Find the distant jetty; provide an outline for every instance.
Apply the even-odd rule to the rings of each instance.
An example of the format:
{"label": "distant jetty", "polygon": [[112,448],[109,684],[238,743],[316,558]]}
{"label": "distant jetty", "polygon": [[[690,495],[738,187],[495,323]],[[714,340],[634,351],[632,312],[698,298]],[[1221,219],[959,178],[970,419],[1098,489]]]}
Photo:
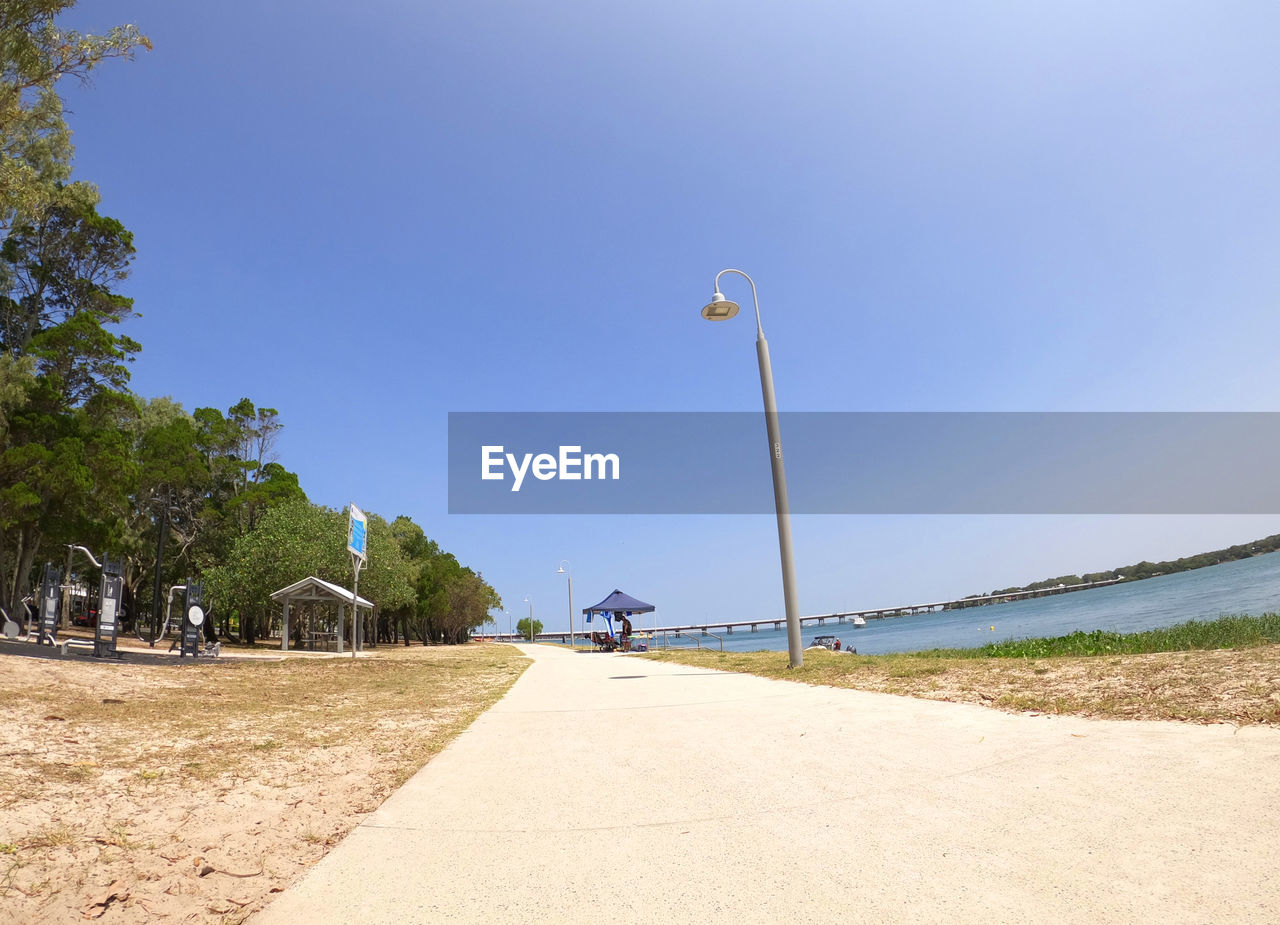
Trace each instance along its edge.
{"label": "distant jetty", "polygon": [[[828,622],[843,624],[855,616],[868,620],[896,618],[920,614],[982,606],[1010,601],[1044,597],[1120,583],[1128,580],[1122,577],[1097,581],[970,597],[954,600],[804,616],[799,618],[801,625],[824,625]],[[754,619],[738,621],[717,621],[645,628],[644,632],[668,633],[707,632],[722,629],[727,635],[737,631],[756,632],[760,630],[780,630],[786,623],[785,617],[765,619]],[[535,637],[541,640],[569,642],[569,631],[543,632]],[[527,640],[529,635],[509,634],[498,634],[495,639]]]}

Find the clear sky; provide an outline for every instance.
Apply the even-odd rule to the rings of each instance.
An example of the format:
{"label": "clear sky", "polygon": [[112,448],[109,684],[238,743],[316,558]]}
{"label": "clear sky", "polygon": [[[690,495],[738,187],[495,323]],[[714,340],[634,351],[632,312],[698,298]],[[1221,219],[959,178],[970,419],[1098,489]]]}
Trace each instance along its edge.
{"label": "clear sky", "polygon": [[[144,345],[132,379],[138,393],[224,409],[243,396],[281,412],[280,458],[316,502],[409,516],[493,583],[517,615],[527,594],[549,628],[567,622],[561,558],[571,561],[578,609],[621,587],[673,620],[774,615],[782,610],[775,527],[771,516],[448,516],[445,418],[449,411],[759,410],[760,394],[750,320],[711,326],[698,317],[718,269],[740,266],[756,279],[783,410],[1277,410],[1274,354],[1280,339],[1280,103],[1280,7],[1269,0],[1227,3],[815,2],[412,2],[85,0],[63,23],[90,31],[135,21],[156,45],[134,63],[108,62],[87,88],[66,86],[79,177],[100,185],[104,210],[134,230],[139,253],[128,289],[142,315],[127,330]],[[793,523],[803,613],[952,597],[1055,575],[1184,555],[1280,531],[1280,517],[804,517]],[[876,453],[946,453],[928,446],[867,448]],[[726,277],[726,295],[749,303],[745,282]],[[763,424],[759,457],[725,462],[767,468]]]}

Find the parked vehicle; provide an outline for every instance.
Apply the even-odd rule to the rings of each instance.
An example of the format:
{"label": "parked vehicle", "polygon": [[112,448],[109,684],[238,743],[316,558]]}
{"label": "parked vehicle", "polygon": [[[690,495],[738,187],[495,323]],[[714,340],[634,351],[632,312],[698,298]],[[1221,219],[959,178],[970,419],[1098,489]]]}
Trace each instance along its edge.
{"label": "parked vehicle", "polygon": [[841,645],[839,638],[833,635],[820,635],[815,637],[807,648],[811,649],[820,648],[835,652],[839,654],[857,654],[857,650],[851,646]]}
{"label": "parked vehicle", "polygon": [[98,616],[98,610],[96,606],[80,605],[82,606],[73,606],[72,610],[71,621],[72,625],[87,627],[96,627]]}

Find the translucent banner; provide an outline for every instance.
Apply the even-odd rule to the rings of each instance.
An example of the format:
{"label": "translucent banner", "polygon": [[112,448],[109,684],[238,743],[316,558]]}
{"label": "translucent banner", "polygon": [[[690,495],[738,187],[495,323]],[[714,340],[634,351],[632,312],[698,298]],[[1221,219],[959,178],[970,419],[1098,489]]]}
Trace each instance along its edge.
{"label": "translucent banner", "polygon": [[[779,415],[791,510],[795,514],[1248,514],[1280,512],[1280,482],[1270,470],[1280,456],[1280,412],[953,413],[949,412],[787,412]],[[764,413],[635,412],[603,413],[452,412],[449,416],[449,513],[572,514],[761,514],[775,511]]]}

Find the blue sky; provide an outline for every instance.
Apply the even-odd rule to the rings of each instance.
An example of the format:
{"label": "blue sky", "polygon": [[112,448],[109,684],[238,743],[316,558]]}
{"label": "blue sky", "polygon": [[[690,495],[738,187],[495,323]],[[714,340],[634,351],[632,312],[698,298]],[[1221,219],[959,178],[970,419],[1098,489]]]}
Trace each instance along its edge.
{"label": "blue sky", "polygon": [[[156,45],[134,63],[108,62],[88,88],[66,86],[79,177],[100,185],[104,210],[135,231],[139,253],[128,289],[142,315],[128,329],[144,345],[132,381],[138,393],[225,408],[243,396],[281,411],[280,457],[316,502],[412,516],[437,540],[484,573],[518,614],[527,594],[549,627],[566,621],[560,559],[571,560],[579,609],[619,586],[671,617],[773,614],[782,609],[774,524],[770,517],[515,517],[447,515],[446,416],[450,410],[758,410],[760,397],[750,320],[710,326],[697,315],[718,269],[740,266],[756,279],[783,410],[1276,410],[1280,287],[1280,69],[1273,51],[1280,10],[1273,2],[1193,3],[602,3],[226,2],[214,4],[104,0],[80,5],[64,23],[91,31],[136,21]],[[816,517],[794,520],[801,608],[807,613],[955,596],[1059,574],[1175,556],[1280,532],[1280,517]],[[726,295],[749,301],[744,282],[726,277]],[[893,448],[870,452],[944,453],[943,447]],[[759,458],[728,462],[767,468],[762,432]]]}

